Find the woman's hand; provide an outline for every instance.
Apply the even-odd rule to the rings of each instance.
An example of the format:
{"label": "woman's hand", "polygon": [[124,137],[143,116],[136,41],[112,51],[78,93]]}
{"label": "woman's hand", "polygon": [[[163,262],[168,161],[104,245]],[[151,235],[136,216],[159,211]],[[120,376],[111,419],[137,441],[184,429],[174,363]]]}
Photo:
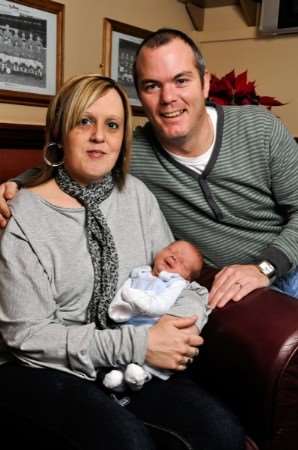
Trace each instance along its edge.
{"label": "woman's hand", "polygon": [[196,316],[181,318],[165,315],[153,326],[149,330],[148,346],[146,356],[146,363],[158,368],[174,370],[184,370],[194,357],[198,355],[199,351],[197,347],[203,343],[203,339],[198,334],[197,328],[194,326],[197,319]]}
{"label": "woman's hand", "polygon": [[10,209],[7,203],[7,200],[12,199],[16,194],[18,190],[18,185],[14,182],[5,182],[0,185],[0,228],[5,228],[9,219],[11,214]]}

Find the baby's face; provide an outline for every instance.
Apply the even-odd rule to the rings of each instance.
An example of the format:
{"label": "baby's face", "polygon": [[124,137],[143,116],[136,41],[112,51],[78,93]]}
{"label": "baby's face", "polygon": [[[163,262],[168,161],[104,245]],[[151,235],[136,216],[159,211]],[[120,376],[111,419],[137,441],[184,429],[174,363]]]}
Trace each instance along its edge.
{"label": "baby's face", "polygon": [[153,270],[153,275],[158,275],[162,271],[173,272],[178,273],[184,278],[191,281],[191,276],[194,271],[199,271],[202,267],[202,259],[192,245],[187,242],[183,241],[178,241],[171,244],[167,247],[161,250],[156,256],[154,261]]}

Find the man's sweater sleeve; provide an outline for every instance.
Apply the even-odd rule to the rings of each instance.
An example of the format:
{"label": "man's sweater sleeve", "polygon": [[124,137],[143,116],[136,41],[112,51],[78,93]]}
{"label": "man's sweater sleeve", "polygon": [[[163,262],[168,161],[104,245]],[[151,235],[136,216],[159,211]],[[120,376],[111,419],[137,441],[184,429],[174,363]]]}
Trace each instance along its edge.
{"label": "man's sweater sleeve", "polygon": [[19,188],[24,186],[27,183],[37,176],[40,172],[41,169],[37,167],[28,170],[22,173],[11,179],[9,180],[16,182]]}
{"label": "man's sweater sleeve", "polygon": [[274,117],[271,136],[269,137],[271,173],[271,185],[272,193],[281,212],[284,218],[284,225],[280,234],[275,237],[270,245],[264,249],[259,256],[258,261],[263,259],[271,261],[275,266],[277,270],[277,276],[284,274],[298,265],[298,192],[297,188],[298,182],[298,148],[297,144],[281,121]]}

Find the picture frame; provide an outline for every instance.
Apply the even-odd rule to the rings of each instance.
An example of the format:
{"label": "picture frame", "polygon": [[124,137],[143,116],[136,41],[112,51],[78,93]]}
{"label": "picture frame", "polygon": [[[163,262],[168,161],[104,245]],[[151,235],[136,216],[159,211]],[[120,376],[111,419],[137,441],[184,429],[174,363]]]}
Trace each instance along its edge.
{"label": "picture frame", "polygon": [[103,39],[102,62],[100,66],[103,75],[111,77],[123,87],[127,94],[132,108],[133,114],[141,116],[145,114],[134,85],[133,76],[133,65],[135,54],[139,45],[142,41],[150,32],[150,31],[113,20],[109,18],[104,18],[103,25]]}
{"label": "picture frame", "polygon": [[21,104],[37,106],[47,106],[61,85],[63,78],[63,37],[64,15],[64,5],[53,1],[45,0],[0,0],[0,102]]}

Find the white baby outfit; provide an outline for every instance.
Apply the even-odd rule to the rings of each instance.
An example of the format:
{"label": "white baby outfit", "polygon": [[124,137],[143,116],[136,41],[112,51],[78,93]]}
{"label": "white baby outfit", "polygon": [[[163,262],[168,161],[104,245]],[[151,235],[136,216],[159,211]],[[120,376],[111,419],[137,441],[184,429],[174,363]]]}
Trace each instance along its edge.
{"label": "white baby outfit", "polygon": [[[135,325],[147,324],[150,326],[170,310],[184,289],[193,285],[207,291],[195,282],[190,283],[177,273],[173,273],[162,271],[158,276],[152,275],[152,268],[149,266],[142,266],[137,268],[133,269],[130,276],[118,291],[110,305],[108,312],[111,319],[118,323],[123,323]],[[122,370],[113,370],[104,377],[103,383],[106,387],[115,391],[123,391],[126,385],[133,390],[137,390],[141,388],[145,382],[150,380],[154,375],[164,380],[169,378],[171,372],[164,370],[159,370],[147,365],[141,366],[132,363]],[[205,306],[207,309],[207,292],[204,297],[205,301]],[[196,312],[190,311],[190,315]]]}

